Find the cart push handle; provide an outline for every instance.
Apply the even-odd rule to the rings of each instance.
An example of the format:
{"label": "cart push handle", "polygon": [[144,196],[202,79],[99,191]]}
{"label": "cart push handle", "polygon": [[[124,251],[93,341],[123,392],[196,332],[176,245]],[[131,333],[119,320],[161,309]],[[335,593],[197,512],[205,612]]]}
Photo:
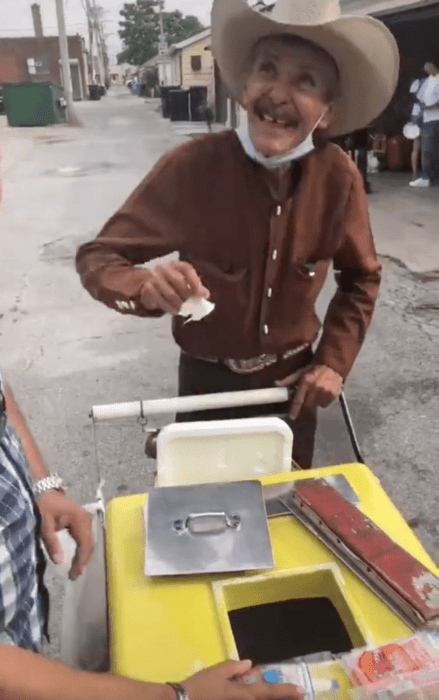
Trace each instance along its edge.
{"label": "cart push handle", "polygon": [[[232,392],[225,392],[192,396],[187,396],[150,400],[141,400],[137,401],[94,406],[91,411],[90,416],[94,422],[135,417],[141,419],[155,415],[174,413],[254,406],[288,402],[290,396],[289,389],[281,387]],[[339,398],[342,412],[354,453],[358,462],[365,464],[357,438],[344,392],[342,391]]]}
{"label": "cart push handle", "polygon": [[223,392],[219,393],[150,400],[93,406],[90,416],[94,421],[101,421],[134,417],[141,418],[155,415],[219,409],[243,407],[286,402],[289,398],[288,388],[269,388],[234,392]]}

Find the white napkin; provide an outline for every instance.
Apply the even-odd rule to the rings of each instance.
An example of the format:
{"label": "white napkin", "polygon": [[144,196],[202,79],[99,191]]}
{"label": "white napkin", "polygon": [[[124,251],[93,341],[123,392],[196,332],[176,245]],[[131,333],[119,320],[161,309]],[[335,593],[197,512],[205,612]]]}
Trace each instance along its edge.
{"label": "white napkin", "polygon": [[199,321],[211,313],[215,309],[215,304],[202,297],[190,297],[182,305],[178,314],[184,317],[187,317],[185,323],[192,321]]}

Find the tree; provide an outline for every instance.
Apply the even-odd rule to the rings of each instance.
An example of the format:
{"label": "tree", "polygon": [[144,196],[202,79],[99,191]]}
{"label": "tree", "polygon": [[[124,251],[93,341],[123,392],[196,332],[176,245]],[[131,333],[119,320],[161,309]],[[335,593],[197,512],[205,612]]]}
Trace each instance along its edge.
{"label": "tree", "polygon": [[[124,19],[120,21],[119,35],[124,43],[124,49],[118,56],[118,63],[128,63],[139,66],[158,53],[158,44],[160,31],[158,10],[160,4],[155,0],[137,0],[136,2],[126,3],[120,13]],[[169,13],[163,12],[163,23],[168,45],[182,41],[202,31],[204,27],[195,16],[184,16],[179,10]]]}

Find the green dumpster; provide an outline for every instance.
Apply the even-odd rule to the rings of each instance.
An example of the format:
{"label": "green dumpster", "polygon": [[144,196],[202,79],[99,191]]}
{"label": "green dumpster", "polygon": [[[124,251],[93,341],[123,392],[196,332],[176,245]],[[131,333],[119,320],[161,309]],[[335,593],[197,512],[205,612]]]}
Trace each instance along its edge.
{"label": "green dumpster", "polygon": [[43,126],[66,122],[66,104],[61,86],[49,82],[35,83],[11,83],[5,87],[3,97],[9,126]]}

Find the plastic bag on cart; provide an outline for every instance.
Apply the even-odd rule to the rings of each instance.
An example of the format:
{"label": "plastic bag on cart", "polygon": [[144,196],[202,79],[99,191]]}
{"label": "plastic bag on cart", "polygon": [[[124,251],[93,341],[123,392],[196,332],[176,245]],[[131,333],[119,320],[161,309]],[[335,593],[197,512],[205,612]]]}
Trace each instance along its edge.
{"label": "plastic bag on cart", "polygon": [[98,502],[84,506],[92,516],[95,547],[93,556],[83,573],[76,581],[70,581],[67,576],[76,546],[69,533],[65,530],[59,533],[60,543],[64,550],[64,563],[60,572],[66,580],[62,615],[61,634],[61,661],[73,668],[98,672],[108,671],[109,667],[108,621],[107,610],[105,555],[105,538],[104,521],[105,511],[103,499],[99,498]]}
{"label": "plastic bag on cart", "polygon": [[342,663],[355,687],[351,691],[350,696],[351,700],[427,700],[439,698],[439,629],[426,629],[408,638],[389,643],[376,648],[354,650],[344,657]]}

